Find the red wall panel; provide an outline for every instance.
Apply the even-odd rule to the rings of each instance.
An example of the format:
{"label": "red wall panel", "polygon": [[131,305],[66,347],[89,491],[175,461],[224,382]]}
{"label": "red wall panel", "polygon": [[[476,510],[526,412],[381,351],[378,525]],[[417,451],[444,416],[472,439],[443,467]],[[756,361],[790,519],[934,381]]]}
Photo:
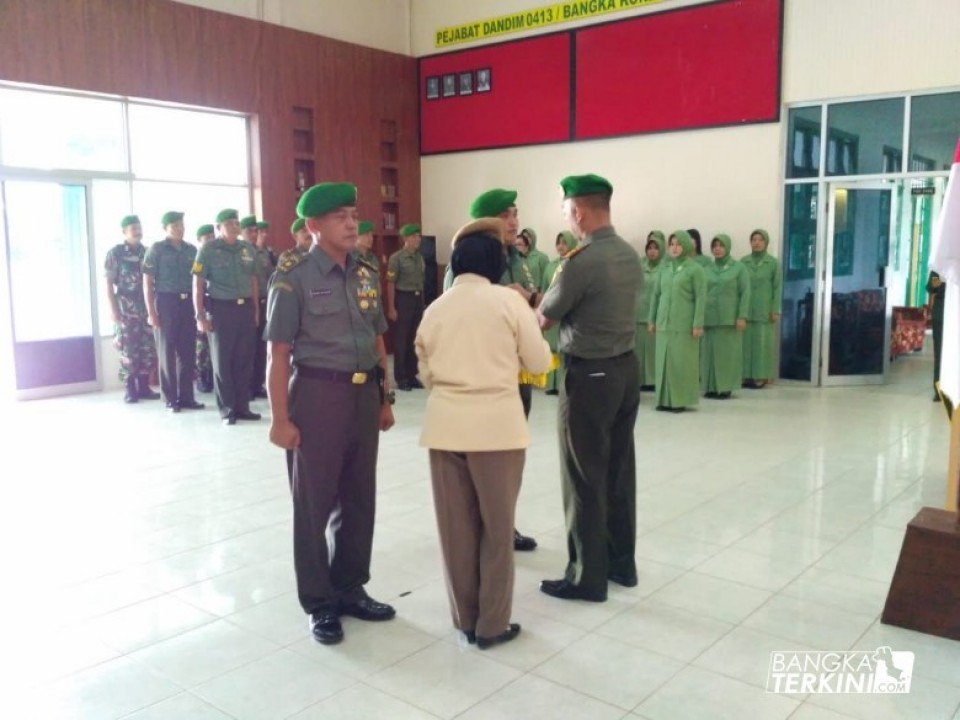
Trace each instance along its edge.
{"label": "red wall panel", "polygon": [[780,87],[781,0],[729,0],[706,5],[653,14],[576,31],[576,112],[575,135],[578,139],[777,120],[779,116]]}
{"label": "red wall panel", "polygon": [[[565,141],[570,139],[570,34],[562,33],[424,58],[420,62],[421,154]],[[426,82],[428,77],[477,70],[490,67],[492,74],[491,92],[426,100]]]}

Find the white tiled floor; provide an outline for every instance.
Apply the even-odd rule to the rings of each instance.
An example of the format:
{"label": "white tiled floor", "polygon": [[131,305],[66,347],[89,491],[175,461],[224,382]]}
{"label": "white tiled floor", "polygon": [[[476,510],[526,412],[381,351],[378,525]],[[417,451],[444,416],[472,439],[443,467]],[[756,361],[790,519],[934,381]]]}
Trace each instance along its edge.
{"label": "white tiled floor", "polygon": [[[397,605],[398,619],[379,626],[345,619],[345,643],[321,648],[310,640],[295,597],[291,558],[290,504],[282,454],[266,442],[267,422],[224,428],[213,410],[171,416],[157,402],[127,408],[116,393],[24,403],[3,409],[6,430],[0,467],[0,552],[3,558],[0,718],[167,720],[382,718],[555,718],[871,720],[894,718],[956,720],[960,717],[960,644],[878,624],[906,523],[921,505],[940,505],[944,495],[947,424],[928,394],[929,358],[915,355],[896,361],[888,386],[818,390],[782,385],[719,403],[704,400],[698,411],[677,416],[655,413],[646,396],[637,425],[640,587],[630,590],[614,587],[606,604],[563,603],[537,592],[538,580],[560,574],[565,556],[554,420],[555,399],[537,394],[531,419],[533,435],[518,512],[519,526],[542,544],[535,553],[518,555],[515,617],[525,628],[516,642],[484,653],[464,644],[450,626],[436,538],[426,456],[416,443],[425,395],[400,393],[397,427],[382,437],[372,596]],[[881,644],[917,653],[913,691],[909,696],[771,695],[763,691],[770,650],[873,649]]]}

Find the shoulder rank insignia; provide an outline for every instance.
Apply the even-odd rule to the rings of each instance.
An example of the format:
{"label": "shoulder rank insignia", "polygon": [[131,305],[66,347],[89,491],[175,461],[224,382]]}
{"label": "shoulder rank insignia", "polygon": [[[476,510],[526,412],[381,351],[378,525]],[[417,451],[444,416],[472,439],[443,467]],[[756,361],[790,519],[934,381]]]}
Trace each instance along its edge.
{"label": "shoulder rank insignia", "polygon": [[358,266],[359,266],[371,272],[376,275],[379,274],[378,267],[368,260],[364,258],[358,256],[356,259]]}
{"label": "shoulder rank insignia", "polygon": [[568,261],[585,249],[589,245],[580,244],[565,255],[564,259]]}
{"label": "shoulder rank insignia", "polygon": [[288,249],[283,252],[278,259],[277,272],[287,273],[305,261],[307,256],[299,253],[292,249]]}

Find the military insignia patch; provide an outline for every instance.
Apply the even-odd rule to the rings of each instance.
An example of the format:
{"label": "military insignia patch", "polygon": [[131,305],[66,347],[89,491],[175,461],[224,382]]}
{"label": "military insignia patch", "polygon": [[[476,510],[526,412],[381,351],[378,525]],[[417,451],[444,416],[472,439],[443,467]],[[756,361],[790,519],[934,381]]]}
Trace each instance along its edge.
{"label": "military insignia patch", "polygon": [[291,251],[285,251],[280,257],[278,261],[277,270],[279,272],[286,273],[301,264],[306,259],[306,255],[301,255],[298,253]]}
{"label": "military insignia patch", "polygon": [[192,269],[193,274],[198,274],[202,272],[203,268],[202,264],[198,262],[194,262]]}

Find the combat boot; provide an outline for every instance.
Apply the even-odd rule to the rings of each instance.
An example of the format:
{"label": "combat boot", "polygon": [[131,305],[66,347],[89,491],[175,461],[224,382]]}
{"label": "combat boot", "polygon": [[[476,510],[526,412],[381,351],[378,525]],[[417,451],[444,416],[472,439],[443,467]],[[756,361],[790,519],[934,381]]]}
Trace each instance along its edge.
{"label": "combat boot", "polygon": [[160,398],[160,394],[152,391],[149,385],[148,378],[146,375],[137,376],[137,397],[140,399],[147,399],[154,400]]}
{"label": "combat boot", "polygon": [[136,385],[136,376],[129,376],[126,380],[125,387],[124,402],[129,404],[138,403],[138,393]]}

